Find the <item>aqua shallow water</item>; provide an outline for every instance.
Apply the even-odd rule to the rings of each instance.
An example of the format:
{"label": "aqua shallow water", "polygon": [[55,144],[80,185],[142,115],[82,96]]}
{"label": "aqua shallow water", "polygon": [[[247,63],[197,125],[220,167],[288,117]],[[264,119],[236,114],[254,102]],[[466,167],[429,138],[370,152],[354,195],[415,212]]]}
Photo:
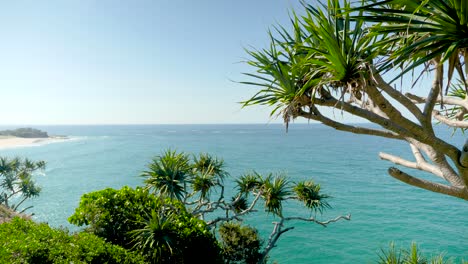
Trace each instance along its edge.
{"label": "aqua shallow water", "polygon": [[[65,226],[73,230],[77,229],[67,223],[67,217],[72,214],[82,194],[108,187],[119,188],[125,185],[135,186],[142,183],[138,176],[152,157],[169,148],[193,153],[208,152],[224,158],[232,178],[253,169],[262,172],[287,172],[292,179],[312,178],[321,184],[324,191],[333,196],[331,203],[333,207],[322,216],[323,220],[351,212],[353,221],[342,221],[325,228],[315,224],[298,222],[291,223],[296,228],[282,236],[277,247],[272,252],[271,259],[283,263],[372,263],[380,249],[388,246],[389,241],[395,241],[398,245],[407,246],[414,240],[427,252],[442,252],[459,260],[463,258],[468,259],[468,202],[417,189],[398,182],[385,173],[390,163],[377,159],[380,151],[410,157],[409,147],[404,144],[384,139],[346,134],[318,125],[304,125],[294,124],[287,135],[281,125],[185,125],[135,126],[62,126],[38,127],[52,134],[71,135],[75,140],[35,147],[0,150],[1,155],[13,156],[18,155],[37,160],[46,160],[48,164],[45,176],[40,176],[36,179],[43,188],[42,195],[31,202],[37,220],[47,222],[53,226]],[[271,222],[275,220],[259,214],[248,219],[248,223],[256,226],[266,238],[273,226]],[[461,135],[449,138],[451,131],[442,130],[444,136],[458,145],[465,141]],[[287,209],[289,214],[305,214],[299,207],[292,206]]]}

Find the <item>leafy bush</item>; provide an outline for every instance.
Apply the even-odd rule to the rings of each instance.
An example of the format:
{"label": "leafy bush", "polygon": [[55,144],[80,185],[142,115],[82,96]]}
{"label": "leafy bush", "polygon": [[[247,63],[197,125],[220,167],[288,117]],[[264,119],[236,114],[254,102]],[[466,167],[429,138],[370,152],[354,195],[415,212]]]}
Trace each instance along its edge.
{"label": "leafy bush", "polygon": [[135,263],[145,263],[143,257],[135,253],[126,250],[118,246],[107,243],[102,239],[92,234],[86,233],[82,233],[71,235],[66,230],[54,229],[43,223],[39,224],[32,221],[15,217],[11,222],[5,223],[0,225],[0,263],[97,263],[126,263],[130,264]]}
{"label": "leafy bush", "polygon": [[248,226],[242,226],[238,223],[230,222],[224,222],[219,229],[220,238],[222,245],[223,255],[227,263],[258,263],[262,256],[260,252],[261,250],[262,242],[256,229]]}
{"label": "leafy bush", "polygon": [[102,190],[85,194],[81,198],[80,204],[73,215],[68,219],[70,223],[80,226],[84,225],[88,226],[88,230],[114,244],[128,248],[132,247],[131,238],[128,233],[133,230],[140,229],[145,216],[150,209],[160,207],[160,201],[141,188],[133,189],[127,186],[119,190],[109,188]]}
{"label": "leafy bush", "polygon": [[222,263],[220,249],[216,240],[207,227],[205,222],[194,217],[186,211],[182,203],[175,200],[158,198],[141,188],[133,189],[129,187],[125,187],[120,190],[107,189],[83,195],[79,206],[68,220],[73,224],[80,225],[89,225],[89,230],[111,242],[124,247],[133,249],[145,255],[148,261],[162,263]]}

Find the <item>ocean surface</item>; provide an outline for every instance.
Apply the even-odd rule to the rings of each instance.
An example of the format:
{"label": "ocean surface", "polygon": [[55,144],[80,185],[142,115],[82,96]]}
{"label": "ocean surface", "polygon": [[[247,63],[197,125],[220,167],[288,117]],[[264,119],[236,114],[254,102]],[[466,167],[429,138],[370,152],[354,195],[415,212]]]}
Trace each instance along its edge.
{"label": "ocean surface", "polygon": [[[389,242],[394,241],[398,247],[408,247],[414,240],[427,254],[442,252],[458,261],[462,259],[468,260],[468,202],[406,185],[388,176],[386,170],[391,164],[378,158],[378,153],[382,151],[411,159],[410,147],[404,143],[380,138],[344,133],[316,124],[291,124],[288,134],[279,124],[259,125],[152,125],[130,126],[34,126],[55,135],[69,135],[71,140],[43,145],[0,150],[0,156],[19,156],[48,162],[45,174],[35,177],[43,192],[27,204],[35,206],[28,212],[35,213],[36,221],[44,221],[55,227],[64,226],[75,232],[78,228],[69,224],[67,219],[73,212],[83,194],[109,187],[119,188],[125,185],[134,186],[142,185],[142,179],[139,175],[154,156],[158,155],[169,148],[190,153],[208,152],[224,159],[233,180],[244,173],[255,170],[261,173],[278,172],[287,173],[292,180],[312,179],[321,184],[323,191],[333,197],[329,202],[333,207],[317,217],[323,220],[350,213],[353,220],[333,223],[326,228],[313,223],[291,222],[286,225],[296,227],[281,237],[277,247],[272,250],[270,260],[279,263],[374,263],[381,248],[388,248]],[[271,231],[273,218],[264,214],[257,214],[247,219],[247,223],[258,228],[266,240]],[[452,131],[441,127],[436,127],[443,137],[459,147],[464,143],[465,137],[460,132],[451,137]],[[288,204],[285,215],[310,216],[303,208],[294,204]]]}

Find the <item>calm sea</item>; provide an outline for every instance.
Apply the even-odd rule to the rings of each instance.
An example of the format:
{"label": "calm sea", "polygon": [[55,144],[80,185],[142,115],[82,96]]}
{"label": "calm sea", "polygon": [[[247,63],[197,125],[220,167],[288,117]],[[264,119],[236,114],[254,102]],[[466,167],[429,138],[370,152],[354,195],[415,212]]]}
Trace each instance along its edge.
{"label": "calm sea", "polygon": [[[379,138],[343,133],[319,125],[293,124],[287,134],[282,125],[271,124],[267,125],[170,125],[114,126],[37,126],[51,134],[71,136],[73,140],[39,146],[0,150],[2,156],[18,156],[47,161],[47,169],[44,176],[38,176],[37,181],[43,188],[42,194],[31,202],[36,220],[48,222],[52,226],[64,226],[77,231],[66,220],[74,211],[82,194],[108,187],[119,188],[125,185],[134,186],[143,184],[139,175],[154,156],[169,148],[192,153],[208,152],[223,158],[233,179],[243,173],[255,170],[262,173],[275,172],[286,172],[293,180],[312,179],[321,184],[323,191],[334,197],[329,201],[333,207],[318,218],[324,220],[348,213],[352,214],[352,221],[343,221],[332,224],[325,228],[316,224],[299,222],[287,223],[295,228],[282,236],[270,259],[282,263],[374,263],[381,248],[388,248],[389,242],[393,241],[399,246],[408,247],[413,240],[427,253],[440,251],[457,260],[468,259],[468,202],[418,189],[401,183],[387,175],[386,171],[390,164],[378,159],[378,153],[382,151],[409,158],[411,154],[408,146],[402,143]],[[260,230],[265,239],[271,231],[273,219],[262,214],[250,218],[246,221]],[[439,127],[439,132],[448,140],[459,146],[464,143],[464,136],[460,134],[450,137],[452,131]],[[307,212],[292,204],[287,206],[286,214],[308,216]]]}

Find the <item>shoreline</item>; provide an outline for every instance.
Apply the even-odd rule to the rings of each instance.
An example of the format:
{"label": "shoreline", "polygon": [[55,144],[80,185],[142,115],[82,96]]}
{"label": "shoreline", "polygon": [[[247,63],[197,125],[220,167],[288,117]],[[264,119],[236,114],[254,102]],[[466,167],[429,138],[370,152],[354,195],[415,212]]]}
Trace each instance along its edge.
{"label": "shoreline", "polygon": [[70,139],[67,137],[59,137],[37,138],[24,138],[9,136],[3,136],[5,137],[0,137],[0,150],[21,147],[41,146],[45,144],[57,142],[61,142]]}

